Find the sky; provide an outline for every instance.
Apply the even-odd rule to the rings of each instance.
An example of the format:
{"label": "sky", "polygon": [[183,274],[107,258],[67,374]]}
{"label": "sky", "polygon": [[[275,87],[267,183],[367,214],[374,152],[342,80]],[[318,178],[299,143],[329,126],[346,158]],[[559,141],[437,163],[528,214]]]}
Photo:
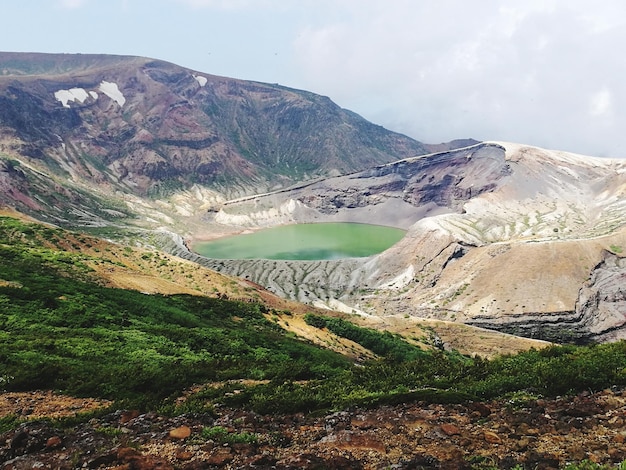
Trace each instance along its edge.
{"label": "sky", "polygon": [[460,138],[507,141],[595,156],[626,158],[626,2],[620,0],[371,0],[0,0],[3,23],[0,33],[0,50],[23,52],[101,53],[143,56],[165,60],[204,73],[279,84],[328,96],[341,107],[354,111],[370,121],[424,142],[437,143]]}

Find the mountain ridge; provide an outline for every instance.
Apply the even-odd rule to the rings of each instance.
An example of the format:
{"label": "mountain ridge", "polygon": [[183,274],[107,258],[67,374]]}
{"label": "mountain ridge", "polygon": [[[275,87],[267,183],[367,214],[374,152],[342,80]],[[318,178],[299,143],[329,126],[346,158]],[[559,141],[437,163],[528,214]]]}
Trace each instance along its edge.
{"label": "mountain ridge", "polygon": [[49,171],[65,170],[73,181],[86,180],[143,196],[167,195],[199,184],[230,196],[243,195],[289,185],[301,180],[363,168],[375,163],[427,152],[425,145],[366,121],[354,113],[340,108],[326,97],[287,87],[233,79],[197,72],[163,61],[129,56],[67,55],[0,53],[0,128],[4,137],[0,143],[0,151],[29,157]]}
{"label": "mountain ridge", "polygon": [[[1,289],[3,366],[0,385],[10,391],[0,405],[1,459],[11,468],[55,467],[264,468],[513,468],[575,468],[601,468],[624,460],[625,358],[626,278],[626,162],[599,160],[517,144],[461,142],[426,147],[362,121],[308,92],[285,91],[280,104],[272,99],[283,91],[261,84],[225,79],[226,95],[216,93],[209,105],[220,109],[228,122],[212,122],[204,111],[190,117],[192,97],[211,83],[208,77],[162,62],[109,77],[96,55],[79,67],[64,55],[37,67],[29,56],[30,66],[62,75],[19,76],[5,61],[0,76],[0,181]],[[329,221],[378,222],[407,229],[406,238],[383,253],[367,258],[310,262],[209,260],[192,253],[194,237],[226,235],[280,224]],[[330,166],[290,167],[263,161],[268,149],[286,149],[276,142],[276,128],[292,138],[301,126],[309,133],[319,123],[338,128],[326,148],[316,133],[306,143],[310,149],[325,148]],[[202,181],[177,175],[189,161],[202,178],[212,171],[233,170],[228,181]],[[363,167],[331,150],[345,144],[371,151]],[[117,77],[151,87],[144,102],[129,93]],[[61,399],[34,389],[53,387],[100,400]],[[559,346],[494,331],[564,342],[612,342],[588,347]],[[116,396],[115,408],[78,416],[79,407],[108,406]],[[202,151],[215,147],[233,159],[216,162]],[[431,151],[423,156],[406,155],[413,146]],[[275,112],[271,125],[262,121],[269,108]],[[61,411],[68,421],[47,421]],[[226,123],[235,135],[223,141]]]}

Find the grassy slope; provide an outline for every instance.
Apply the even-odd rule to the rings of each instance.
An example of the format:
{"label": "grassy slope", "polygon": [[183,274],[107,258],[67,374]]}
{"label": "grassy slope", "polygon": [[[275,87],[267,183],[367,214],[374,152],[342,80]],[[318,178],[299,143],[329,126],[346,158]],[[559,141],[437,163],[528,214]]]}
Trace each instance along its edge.
{"label": "grassy slope", "polygon": [[96,263],[115,270],[121,264],[84,254],[45,248],[42,241],[67,243],[70,238],[66,232],[34,224],[25,224],[15,219],[0,219],[0,305],[0,373],[11,390],[44,388],[61,389],[71,394],[98,396],[109,398],[149,401],[159,400],[197,382],[238,378],[271,379],[307,379],[326,376],[349,366],[347,359],[335,353],[298,340],[265,317],[270,311],[263,304],[184,294],[166,296],[108,287],[99,284],[97,273],[87,264]]}
{"label": "grassy slope", "polygon": [[[76,395],[108,398],[143,408],[160,407],[164,399],[173,398],[192,385],[220,381],[224,387],[197,387],[185,406],[191,408],[218,401],[235,406],[250,407],[261,412],[287,412],[419,400],[452,401],[489,398],[519,392],[550,395],[626,384],[626,342],[585,348],[553,347],[497,357],[491,360],[423,349],[398,335],[357,326],[343,318],[327,322],[321,317],[304,317],[312,329],[350,345],[353,357],[367,357],[366,350],[374,350],[381,358],[355,367],[346,356],[301,340],[280,326],[292,319],[303,329],[299,316],[286,310],[277,310],[263,302],[258,291],[241,289],[242,285],[226,278],[222,287],[242,296],[236,300],[200,295],[207,284],[187,288],[193,293],[151,294],[108,286],[111,280],[102,274],[122,269],[134,274],[157,266],[165,270],[160,279],[175,284],[179,275],[192,286],[197,282],[175,261],[160,254],[119,247],[120,252],[113,256],[113,248],[95,239],[3,216],[0,221],[0,375],[4,388],[11,390],[55,389]],[[257,385],[232,385],[231,379],[250,381]]]}

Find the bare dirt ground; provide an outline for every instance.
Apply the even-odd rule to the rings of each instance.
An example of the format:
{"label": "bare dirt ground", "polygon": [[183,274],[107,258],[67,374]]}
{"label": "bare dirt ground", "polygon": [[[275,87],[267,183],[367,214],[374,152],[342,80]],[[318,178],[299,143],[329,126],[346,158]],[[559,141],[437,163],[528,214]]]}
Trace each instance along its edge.
{"label": "bare dirt ground", "polygon": [[621,388],[549,400],[531,397],[481,403],[476,402],[454,405],[428,404],[421,402],[367,409],[357,409],[313,415],[302,414],[265,416],[242,410],[222,409],[215,414],[192,414],[169,417],[153,413],[142,414],[132,410],[121,410],[95,418],[71,428],[64,428],[47,421],[31,420],[0,436],[0,470],[43,469],[67,470],[81,468],[120,470],[141,469],[317,469],[485,469],[521,467],[531,469],[558,469],[569,463],[589,461],[613,466],[626,458],[626,393]]}
{"label": "bare dirt ground", "polygon": [[13,415],[22,418],[32,420],[43,418],[61,418],[70,416],[74,416],[79,413],[85,413],[110,406],[112,402],[100,399],[84,398],[77,398],[55,393],[50,390],[46,391],[16,392],[6,392],[0,393],[0,418]]}

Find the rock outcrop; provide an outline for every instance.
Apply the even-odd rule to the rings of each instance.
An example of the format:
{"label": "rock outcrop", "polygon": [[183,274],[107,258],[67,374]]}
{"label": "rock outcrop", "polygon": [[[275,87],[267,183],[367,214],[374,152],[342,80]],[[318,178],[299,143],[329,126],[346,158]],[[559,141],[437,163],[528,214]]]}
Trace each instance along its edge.
{"label": "rock outcrop", "polygon": [[373,223],[407,228],[406,237],[385,252],[367,259],[314,262],[278,261],[200,261],[207,265],[228,273],[246,277],[288,297],[317,304],[337,300],[354,310],[380,315],[397,314],[457,321],[546,340],[584,342],[626,337],[623,321],[623,302],[619,282],[625,274],[621,254],[626,244],[626,162],[591,158],[510,144],[485,143],[454,151],[408,159],[340,177],[326,179],[287,191],[234,202],[223,207],[221,215],[237,214],[242,225],[234,230],[272,225],[272,219],[260,215],[290,199],[298,205],[279,222],[343,221]]}

